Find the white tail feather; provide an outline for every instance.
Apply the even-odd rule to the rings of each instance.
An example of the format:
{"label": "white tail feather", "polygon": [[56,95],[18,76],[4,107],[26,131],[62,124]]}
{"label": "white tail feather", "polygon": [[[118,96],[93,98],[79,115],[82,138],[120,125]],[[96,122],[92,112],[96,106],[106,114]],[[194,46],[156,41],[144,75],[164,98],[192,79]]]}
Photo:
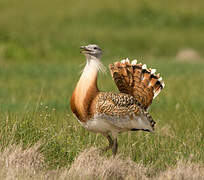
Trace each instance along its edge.
{"label": "white tail feather", "polygon": [[156,70],[157,69],[151,69],[151,74],[155,74]]}
{"label": "white tail feather", "polygon": [[136,59],[131,62],[132,65],[136,65],[137,64],[137,60]]}
{"label": "white tail feather", "polygon": [[158,80],[158,81],[162,81],[162,77],[161,76]]}
{"label": "white tail feather", "polygon": [[142,67],[142,69],[147,69],[147,65],[145,64],[143,64]]}
{"label": "white tail feather", "polygon": [[126,63],[130,63],[129,59],[127,57],[125,61]]}
{"label": "white tail feather", "polygon": [[124,59],[120,61],[122,62],[120,63],[124,63],[123,64],[127,61]]}
{"label": "white tail feather", "polygon": [[154,92],[154,96],[153,99],[155,99],[161,91],[161,88],[160,88]]}
{"label": "white tail feather", "polygon": [[160,82],[163,88],[165,87],[165,84],[163,80],[161,81]]}

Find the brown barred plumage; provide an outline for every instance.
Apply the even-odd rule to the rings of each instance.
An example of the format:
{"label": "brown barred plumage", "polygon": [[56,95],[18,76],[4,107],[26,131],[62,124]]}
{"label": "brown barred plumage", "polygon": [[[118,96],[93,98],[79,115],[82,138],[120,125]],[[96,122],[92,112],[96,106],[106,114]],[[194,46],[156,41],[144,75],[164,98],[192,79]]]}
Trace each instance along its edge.
{"label": "brown barred plumage", "polygon": [[[151,116],[150,115],[145,109],[141,107],[139,101],[138,103],[137,99],[132,96],[128,94],[122,93],[102,92],[100,92],[97,97],[96,100],[97,101],[96,106],[96,113],[99,113],[114,117],[120,118],[124,118],[127,117],[131,120],[135,119],[133,118],[142,114],[144,114],[147,118],[148,122],[149,121],[152,128],[154,131],[154,127],[155,123]],[[144,130],[148,130],[146,129],[141,129]]]}
{"label": "brown barred plumage", "polygon": [[[130,64],[128,59],[109,65],[111,74],[120,92],[121,93],[103,92],[99,91],[97,84],[97,75],[99,70],[103,70],[103,67],[100,61],[102,52],[100,48],[96,45],[81,46],[82,52],[86,57],[87,63],[79,80],[71,98],[71,107],[72,111],[76,116],[80,123],[88,130],[95,132],[99,132],[106,136],[109,142],[109,146],[105,150],[112,148],[113,155],[115,155],[117,151],[117,135],[119,132],[141,130],[153,132],[155,123],[151,116],[148,112],[148,108],[152,102],[152,101],[160,92],[164,88],[164,83],[159,75],[160,74],[155,75],[156,69],[147,69],[146,65],[138,64],[135,60]],[[113,141],[110,135],[111,132],[113,139]]]}
{"label": "brown barred plumage", "polygon": [[151,104],[155,94],[159,95],[158,94],[164,86],[163,82],[159,82],[159,75],[151,74],[151,69],[147,69],[144,65],[140,64],[136,64],[136,60],[131,64],[130,65],[129,60],[126,61],[113,63],[115,64],[109,64],[110,71],[113,78],[120,92],[132,95],[136,98],[142,108],[147,109],[150,105]]}

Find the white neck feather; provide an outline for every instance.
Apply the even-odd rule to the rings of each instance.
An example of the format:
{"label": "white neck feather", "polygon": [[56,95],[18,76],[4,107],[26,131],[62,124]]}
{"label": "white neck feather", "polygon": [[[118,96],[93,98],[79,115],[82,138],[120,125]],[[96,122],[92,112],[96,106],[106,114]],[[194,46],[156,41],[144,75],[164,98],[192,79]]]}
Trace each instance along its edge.
{"label": "white neck feather", "polygon": [[98,59],[94,57],[90,58],[92,59],[87,58],[87,62],[85,67],[82,73],[81,78],[90,79],[95,78],[95,76],[97,76],[98,71],[100,71],[104,73],[106,72],[106,70],[104,66],[101,62],[100,59]]}

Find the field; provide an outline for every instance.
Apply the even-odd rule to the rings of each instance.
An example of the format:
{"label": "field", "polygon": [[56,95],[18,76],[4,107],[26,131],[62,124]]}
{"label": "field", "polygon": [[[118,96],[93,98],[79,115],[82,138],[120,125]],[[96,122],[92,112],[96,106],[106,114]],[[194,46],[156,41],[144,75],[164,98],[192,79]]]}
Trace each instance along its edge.
{"label": "field", "polygon": [[[107,172],[106,163],[115,162],[115,167],[128,173],[121,174],[112,168],[109,173],[114,172],[111,177],[125,179],[128,175],[140,179],[160,179],[177,177],[179,179],[204,179],[204,104],[204,79],[204,50],[204,20],[204,1],[198,0],[193,2],[189,0],[169,1],[158,0],[154,2],[129,0],[125,1],[83,1],[61,0],[57,1],[39,0],[34,1],[0,0],[0,136],[0,148],[2,152],[0,156],[0,179],[18,178],[23,179],[57,179],[75,177],[86,172],[82,163],[86,163],[85,167],[90,168],[90,177],[108,178],[107,174],[103,176],[100,172]],[[79,47],[90,43],[98,44],[104,51],[103,62],[107,68],[110,63],[129,57],[131,59],[135,58],[160,72],[166,84],[164,89],[151,105],[150,112],[156,122],[156,130],[154,134],[143,132],[131,132],[120,134],[119,139],[119,156],[113,159],[110,152],[104,153],[99,153],[100,149],[107,145],[107,140],[99,134],[87,132],[72,115],[69,104],[70,97],[85,63],[85,59],[79,52]],[[98,85],[102,91],[117,91],[109,73],[100,75]],[[186,48],[191,48],[200,54],[199,60],[192,58],[188,61],[179,61],[176,57],[177,53]],[[95,174],[91,174],[97,170],[92,167],[95,161],[99,161],[93,166],[103,169]],[[72,171],[78,168],[78,172]]]}

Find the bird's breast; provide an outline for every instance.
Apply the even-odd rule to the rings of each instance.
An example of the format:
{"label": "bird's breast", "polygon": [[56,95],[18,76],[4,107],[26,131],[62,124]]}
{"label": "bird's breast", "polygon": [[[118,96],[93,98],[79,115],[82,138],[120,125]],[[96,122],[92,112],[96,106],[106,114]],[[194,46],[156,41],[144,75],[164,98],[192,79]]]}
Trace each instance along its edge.
{"label": "bird's breast", "polygon": [[71,107],[72,111],[81,122],[86,122],[86,121],[94,116],[95,108],[95,100],[97,96],[98,92],[98,89],[96,85],[95,84],[80,86],[82,85],[78,84],[72,96],[71,101]]}

